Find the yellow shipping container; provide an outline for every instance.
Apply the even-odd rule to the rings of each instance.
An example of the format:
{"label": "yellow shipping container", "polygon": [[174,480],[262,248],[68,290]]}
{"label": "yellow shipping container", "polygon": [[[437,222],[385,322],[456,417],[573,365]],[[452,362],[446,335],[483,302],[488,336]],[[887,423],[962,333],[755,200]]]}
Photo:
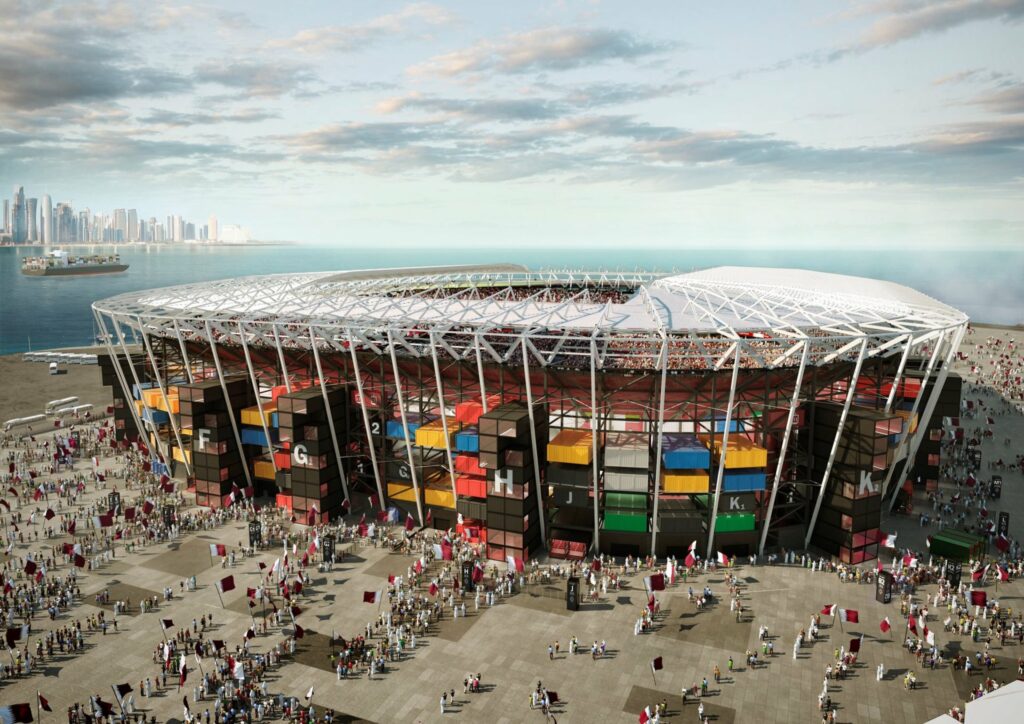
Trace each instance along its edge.
{"label": "yellow shipping container", "polygon": [[691,472],[664,472],[662,491],[666,493],[708,493],[711,486],[708,472],[696,471]]}
{"label": "yellow shipping container", "polygon": [[183,450],[175,445],[172,453],[173,459],[179,462],[191,464],[191,450]]}
{"label": "yellow shipping container", "polygon": [[177,395],[168,394],[167,399],[167,405],[164,404],[164,400],[162,396],[158,396],[156,405],[154,405],[155,409],[174,414],[178,414],[180,411],[180,402]]}
{"label": "yellow shipping container", "polygon": [[903,432],[909,434],[913,434],[917,431],[918,425],[918,415],[912,411],[908,410],[897,410],[896,414],[904,419],[904,425]]}
{"label": "yellow shipping container", "polygon": [[255,460],[253,464],[253,474],[255,478],[266,480],[275,480],[275,470],[272,462],[268,460]]}
{"label": "yellow shipping container", "polygon": [[241,414],[241,421],[243,425],[248,425],[256,427],[261,427],[264,423],[268,426],[271,426],[271,415],[277,410],[276,406],[266,405],[263,409],[263,415],[261,420],[259,406],[252,406],[242,409]]}
{"label": "yellow shipping container", "polygon": [[425,503],[431,506],[451,509],[455,509],[455,497],[450,489],[446,490],[431,488],[425,488]]}
{"label": "yellow shipping container", "polygon": [[589,430],[566,428],[560,431],[548,444],[547,449],[548,462],[574,464],[588,464],[592,461],[593,445],[593,433]]}
{"label": "yellow shipping container", "polygon": [[[446,447],[443,424],[441,420],[439,419],[430,422],[419,427],[415,433],[415,441],[418,446],[425,447],[443,449]],[[447,424],[449,436],[448,445],[454,448],[454,435],[462,428],[454,417],[447,417]]]}
{"label": "yellow shipping container", "polygon": [[416,502],[416,497],[415,490],[412,486],[405,483],[397,482],[388,482],[387,487],[388,497],[393,500],[397,500],[409,502]]}
{"label": "yellow shipping container", "polygon": [[[767,450],[755,444],[746,438],[738,435],[730,435],[728,442],[725,467],[729,469],[738,468],[763,468],[767,466]],[[716,436],[713,441],[709,441],[707,436],[699,436],[704,443],[712,442],[714,454],[717,460],[721,454],[722,436]]]}
{"label": "yellow shipping container", "polygon": [[150,388],[142,390],[142,397],[146,406],[150,408],[159,409],[158,406],[162,399],[162,395],[159,388]]}

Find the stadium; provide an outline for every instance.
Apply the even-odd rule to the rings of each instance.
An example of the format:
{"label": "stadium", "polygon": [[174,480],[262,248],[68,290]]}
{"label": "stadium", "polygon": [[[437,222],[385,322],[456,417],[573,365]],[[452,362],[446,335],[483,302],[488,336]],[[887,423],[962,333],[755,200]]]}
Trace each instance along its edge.
{"label": "stadium", "polygon": [[913,486],[935,486],[942,417],[959,415],[960,379],[948,371],[969,322],[964,314],[910,288],[887,282],[793,269],[723,267],[682,274],[530,270],[513,264],[257,276],[132,293],[97,302],[92,307],[108,353],[101,358],[103,382],[111,387],[117,439],[147,441],[155,462],[188,479],[200,504],[218,507],[236,502],[239,494],[271,495],[300,519],[327,520],[370,504],[380,518],[412,516],[419,524],[458,531],[486,545],[488,558],[551,556],[580,559],[588,553],[684,555],[696,539],[700,555],[745,555],[812,545],[853,564],[877,557],[882,509],[903,507]]}

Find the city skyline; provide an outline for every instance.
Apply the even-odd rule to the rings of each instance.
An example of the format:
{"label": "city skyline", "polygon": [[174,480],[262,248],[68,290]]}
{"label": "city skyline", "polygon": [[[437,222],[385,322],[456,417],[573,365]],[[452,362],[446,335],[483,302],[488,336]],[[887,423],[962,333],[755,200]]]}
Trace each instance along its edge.
{"label": "city skyline", "polygon": [[269,4],[200,3],[172,8],[140,3],[36,3],[0,0],[0,184],[48,187],[53,198],[78,198],[86,188],[94,207],[113,208],[130,196],[138,207],[172,206],[189,218],[204,218],[209,206],[253,229],[256,238],[340,244],[725,245],[1017,246],[1024,237],[1024,31],[1024,0],[966,0],[794,3],[781,8],[743,2],[725,9],[656,1],[636,9],[600,2],[526,3],[496,11],[474,3]]}
{"label": "city skyline", "polygon": [[92,211],[88,205],[76,214],[73,201],[59,201],[54,207],[51,194],[44,194],[39,198],[27,196],[23,185],[15,185],[11,199],[3,199],[3,214],[0,218],[0,240],[17,245],[34,244],[167,242],[203,241],[246,242],[250,240],[249,229],[233,224],[221,224],[215,214],[211,213],[206,224],[198,224],[175,214],[166,216],[163,223],[153,216],[141,218],[136,208],[115,208],[109,213]]}

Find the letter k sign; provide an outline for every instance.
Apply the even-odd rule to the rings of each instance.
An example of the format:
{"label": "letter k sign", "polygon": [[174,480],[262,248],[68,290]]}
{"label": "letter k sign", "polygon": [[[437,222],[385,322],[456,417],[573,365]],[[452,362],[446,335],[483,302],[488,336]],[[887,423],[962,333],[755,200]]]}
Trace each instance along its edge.
{"label": "letter k sign", "polygon": [[877,492],[871,479],[870,471],[861,471],[858,495],[872,494]]}

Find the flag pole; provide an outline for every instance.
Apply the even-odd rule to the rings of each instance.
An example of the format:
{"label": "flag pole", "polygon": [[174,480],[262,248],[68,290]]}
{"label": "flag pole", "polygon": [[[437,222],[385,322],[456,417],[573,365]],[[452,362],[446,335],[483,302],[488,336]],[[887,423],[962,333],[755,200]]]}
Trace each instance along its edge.
{"label": "flag pole", "polygon": [[122,714],[123,719],[127,719],[125,714],[124,709],[121,698],[118,693],[114,685],[111,685],[112,690],[115,695],[115,699],[117,702]]}
{"label": "flag pole", "polygon": [[36,707],[37,711],[37,720],[41,722],[41,710],[40,693],[38,689],[37,691]]}
{"label": "flag pole", "polygon": [[657,686],[655,672],[654,668],[653,663],[653,661],[651,666],[652,676],[652,682],[653,680],[655,686]]}
{"label": "flag pole", "polygon": [[218,597],[222,606],[222,608],[226,608],[223,601],[220,589],[219,582],[218,582],[216,583],[215,584],[215,590],[217,591]]}
{"label": "flag pole", "polygon": [[163,639],[164,639],[165,643],[167,643],[166,633],[163,624],[162,619],[158,619],[158,622],[160,626]]}

